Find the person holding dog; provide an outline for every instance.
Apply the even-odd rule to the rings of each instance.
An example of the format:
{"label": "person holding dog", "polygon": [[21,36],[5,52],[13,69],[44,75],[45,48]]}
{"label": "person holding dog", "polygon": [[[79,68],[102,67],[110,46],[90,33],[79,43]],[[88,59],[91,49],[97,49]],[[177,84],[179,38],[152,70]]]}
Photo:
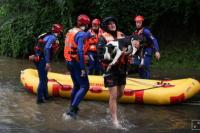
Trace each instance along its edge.
{"label": "person holding dog", "polygon": [[121,39],[125,37],[123,33],[119,31],[118,30],[117,18],[111,16],[103,19],[102,23],[102,27],[105,32],[102,35],[99,39],[99,41],[97,45],[97,53],[99,57],[100,61],[103,65],[104,73],[103,71],[104,82],[104,86],[109,88],[109,109],[111,114],[113,126],[118,127],[116,128],[121,127],[117,117],[117,101],[122,97],[124,88],[126,83],[126,76],[128,59],[126,55],[125,57],[124,51],[125,53],[126,48],[119,49],[120,45],[118,42],[113,42],[114,40]]}

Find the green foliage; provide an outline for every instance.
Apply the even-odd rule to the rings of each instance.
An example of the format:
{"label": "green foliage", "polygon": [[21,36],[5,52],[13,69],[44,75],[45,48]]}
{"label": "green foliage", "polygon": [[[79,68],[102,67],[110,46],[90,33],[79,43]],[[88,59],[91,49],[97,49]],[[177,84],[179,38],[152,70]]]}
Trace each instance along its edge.
{"label": "green foliage", "polygon": [[178,41],[171,42],[171,44],[169,45],[165,44],[167,45],[161,47],[161,59],[160,61],[156,61],[154,57],[153,63],[153,67],[170,69],[175,68],[186,68],[184,69],[191,68],[196,70],[200,70],[200,49],[200,39],[198,38],[191,38],[191,39],[187,41],[189,42],[183,41],[176,42]]}
{"label": "green foliage", "polygon": [[[194,67],[200,67],[198,63],[192,62],[192,59],[199,58],[199,53],[196,48],[198,43],[190,38],[198,37],[200,33],[199,19],[200,13],[199,6],[200,8],[200,0],[125,0],[90,0],[92,1],[84,0],[17,0],[2,0],[0,3],[0,55],[15,57],[22,57],[26,58],[31,52],[33,50],[34,40],[39,34],[49,31],[53,23],[62,23],[65,27],[65,32],[75,24],[77,15],[81,13],[88,14],[92,19],[96,17],[102,19],[105,17],[112,15],[118,19],[118,23],[119,29],[126,34],[131,34],[134,30],[134,22],[133,20],[134,16],[140,14],[145,16],[145,25],[151,29],[158,39],[160,43],[162,55],[162,59],[159,63],[171,66],[175,61],[178,65],[189,64]],[[63,42],[62,40],[61,49],[57,57],[58,58],[63,58]],[[189,49],[187,44],[191,44],[191,49]],[[157,65],[156,61],[153,65]]]}
{"label": "green foliage", "polygon": [[[33,29],[32,18],[29,16],[21,16],[11,20],[6,23],[3,23],[5,24],[1,26],[2,29],[0,33],[1,38],[0,42],[0,51],[1,55],[3,55],[15,57],[25,57],[25,55],[27,55],[33,47],[34,46],[30,44],[33,44],[33,35],[32,37]],[[25,21],[26,21],[26,25],[21,24]],[[27,21],[28,20],[30,21]]]}
{"label": "green foliage", "polygon": [[1,6],[0,9],[0,18],[4,17],[6,15],[5,11],[5,7],[3,6]]}

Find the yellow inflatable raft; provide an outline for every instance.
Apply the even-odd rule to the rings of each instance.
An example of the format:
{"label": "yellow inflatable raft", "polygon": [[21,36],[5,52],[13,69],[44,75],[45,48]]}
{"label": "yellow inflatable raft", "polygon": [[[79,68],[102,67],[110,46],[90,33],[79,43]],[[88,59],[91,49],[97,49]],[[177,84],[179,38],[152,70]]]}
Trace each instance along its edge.
{"label": "yellow inflatable raft", "polygon": [[[196,94],[200,91],[200,83],[196,80],[189,78],[182,79],[176,80],[148,80],[132,78],[127,78],[127,84],[125,88],[123,97],[120,100],[120,102],[129,103],[135,103],[152,104],[156,105],[173,104],[182,102],[190,98]],[[70,97],[70,93],[72,89],[73,85],[70,75],[67,75],[49,72],[48,77],[49,81],[48,82],[48,91],[50,96],[55,96]],[[89,76],[90,86],[89,90],[84,99],[95,100],[108,101],[109,96],[108,89],[104,87],[103,80],[103,76]],[[21,72],[21,81],[24,87],[31,92],[35,94],[37,93],[37,88],[39,81],[37,71],[33,69],[27,69]]]}

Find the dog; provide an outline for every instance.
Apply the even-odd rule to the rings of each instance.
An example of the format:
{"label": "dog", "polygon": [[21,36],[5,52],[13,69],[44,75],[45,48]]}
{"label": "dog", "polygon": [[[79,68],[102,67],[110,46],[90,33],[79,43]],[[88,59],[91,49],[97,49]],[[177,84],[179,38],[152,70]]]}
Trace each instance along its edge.
{"label": "dog", "polygon": [[135,46],[138,45],[140,45],[140,41],[141,42],[139,37],[134,35],[130,35],[132,36],[126,36],[125,38],[119,39],[112,41],[108,42],[105,47],[105,51],[103,56],[104,60],[109,61],[111,61],[110,62],[107,68],[107,71],[109,71],[112,66],[117,63],[117,62],[122,54],[124,54],[128,56],[132,56],[132,57],[137,53],[139,52],[141,57],[141,61],[140,65],[142,66],[144,64],[144,60],[142,51],[139,46]]}

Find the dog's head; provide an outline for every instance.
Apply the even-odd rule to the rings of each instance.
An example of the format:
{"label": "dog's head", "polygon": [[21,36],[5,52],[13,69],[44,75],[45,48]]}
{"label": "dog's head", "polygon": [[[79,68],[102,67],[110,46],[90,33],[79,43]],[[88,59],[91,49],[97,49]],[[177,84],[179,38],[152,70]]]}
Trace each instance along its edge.
{"label": "dog's head", "polygon": [[132,35],[130,38],[131,45],[132,49],[132,51],[131,55],[135,55],[135,54],[138,50],[140,48],[140,44],[141,40],[138,36]]}
{"label": "dog's head", "polygon": [[112,60],[112,56],[115,54],[119,44],[118,41],[113,41],[109,42],[108,45],[107,43],[105,47],[104,58],[106,60]]}
{"label": "dog's head", "polygon": [[100,60],[104,61],[105,62],[110,62],[112,59],[112,57],[115,52],[115,44],[114,46],[112,41],[107,44],[97,44],[97,52]]}

